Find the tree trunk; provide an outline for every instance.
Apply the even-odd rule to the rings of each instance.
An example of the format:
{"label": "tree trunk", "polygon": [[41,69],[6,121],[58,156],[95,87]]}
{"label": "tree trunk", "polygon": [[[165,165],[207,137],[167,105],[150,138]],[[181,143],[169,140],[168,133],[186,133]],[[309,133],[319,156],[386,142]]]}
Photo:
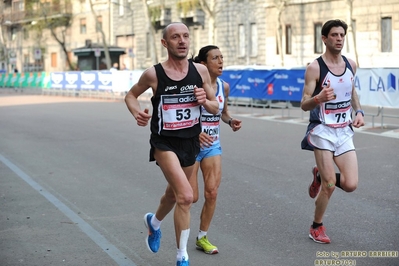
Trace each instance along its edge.
{"label": "tree trunk", "polygon": [[[46,14],[46,9],[42,4],[41,9],[42,7],[42,12],[46,26],[50,31],[51,35],[57,42],[60,45],[65,57],[70,70],[74,70],[74,68],[72,64],[68,55],[68,51],[67,51],[65,43],[66,43],[65,38],[66,40],[65,33],[66,29],[71,26],[67,26],[70,25],[70,21],[65,22],[65,26],[61,26],[61,25],[57,23],[59,21],[56,19],[52,20],[48,20],[47,13]],[[59,38],[56,31],[58,27],[61,31],[61,34],[62,38]]]}
{"label": "tree trunk", "polygon": [[0,25],[0,61],[6,60],[7,56],[6,56],[7,54],[6,47],[3,34],[2,27],[4,26]]}
{"label": "tree trunk", "polygon": [[150,35],[151,54],[152,64],[156,64],[158,63],[158,59],[156,46],[156,42],[155,40],[156,36],[156,32],[151,20],[150,13],[147,2],[147,0],[143,0],[143,4],[144,8],[145,19],[147,23],[147,27],[150,34],[149,37]]}
{"label": "tree trunk", "polygon": [[[106,62],[107,69],[110,69],[111,67],[111,60],[109,52],[109,48],[107,43],[105,34],[102,28],[100,28],[98,22],[97,15],[94,9],[92,0],[90,0],[90,5],[91,11],[96,22],[96,28],[100,31],[102,38],[102,40],[104,51]],[[119,62],[118,63],[119,65]]]}
{"label": "tree trunk", "polygon": [[282,42],[282,34],[283,26],[284,26],[281,18],[282,14],[289,2],[289,0],[274,0],[274,3],[276,7],[277,11],[277,22],[276,20],[277,26],[277,34],[276,32],[277,38],[277,43],[279,51],[280,59],[280,65],[283,66],[284,66],[284,54]]}
{"label": "tree trunk", "polygon": [[52,26],[50,29],[51,34],[55,40],[59,43],[65,55],[66,59],[67,62],[70,70],[74,70],[74,68],[71,61],[70,60],[69,55],[68,57],[68,52],[65,45],[65,35],[63,30],[62,35],[62,40],[59,39],[56,33],[54,28]]}
{"label": "tree trunk", "polygon": [[277,30],[276,35],[277,33],[277,44],[279,53],[280,61],[280,65],[283,66],[284,66],[284,57],[282,43],[282,29],[281,16],[282,10],[280,9],[278,9],[277,18]]}
{"label": "tree trunk", "polygon": [[353,13],[353,0],[346,0],[347,8],[347,17],[348,31],[347,29],[349,51],[354,53],[356,65],[359,66],[358,55],[356,41],[356,33],[354,28]]}
{"label": "tree trunk", "polygon": [[203,11],[204,11],[208,18],[207,20],[208,22],[208,41],[211,45],[212,44],[216,45],[215,34],[216,29],[215,25],[216,7],[215,9],[216,4],[214,0],[211,0],[213,4],[211,8],[209,4],[208,4],[206,0],[199,0],[200,5]]}

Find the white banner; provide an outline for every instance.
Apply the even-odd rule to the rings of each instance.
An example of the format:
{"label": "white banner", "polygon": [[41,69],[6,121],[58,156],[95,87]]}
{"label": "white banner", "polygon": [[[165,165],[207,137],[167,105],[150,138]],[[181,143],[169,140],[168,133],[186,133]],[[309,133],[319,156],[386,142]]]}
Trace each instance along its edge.
{"label": "white banner", "polygon": [[112,79],[113,83],[112,91],[115,92],[125,92],[129,91],[134,84],[137,83],[140,77],[143,72],[143,70],[139,70],[127,71],[122,70],[120,71],[116,71],[112,72]]}
{"label": "white banner", "polygon": [[399,68],[382,68],[364,69],[358,68],[355,79],[355,87],[362,105],[376,106],[396,108],[399,108]]}

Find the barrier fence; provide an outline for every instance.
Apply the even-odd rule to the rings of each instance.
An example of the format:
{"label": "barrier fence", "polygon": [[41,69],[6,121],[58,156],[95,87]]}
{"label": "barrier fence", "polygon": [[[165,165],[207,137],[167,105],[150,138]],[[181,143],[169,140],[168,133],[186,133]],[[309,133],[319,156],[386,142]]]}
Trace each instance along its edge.
{"label": "barrier fence", "polygon": [[[123,95],[136,83],[143,72],[141,69],[132,71],[80,71],[60,72],[0,73],[0,88],[40,88],[43,94],[50,94],[76,96],[105,97],[113,97],[117,95]],[[300,102],[304,83],[305,68],[293,69],[267,69],[246,67],[241,69],[225,69],[220,77],[230,85],[230,102],[234,104],[243,104],[252,107],[270,107],[289,108],[291,104]],[[399,108],[399,68],[359,68],[354,81],[356,90],[362,105],[378,107],[378,112],[374,114],[365,113],[373,117],[381,116],[381,126],[385,117],[399,118],[399,115],[386,113],[384,108],[395,109]],[[272,106],[272,102],[281,102]]]}
{"label": "barrier fence", "polygon": [[0,88],[20,88],[41,89],[50,88],[50,84],[48,76],[49,76],[49,73],[43,72],[30,72],[26,73],[0,73]]}
{"label": "barrier fence", "polygon": [[[304,77],[305,69],[253,69],[246,68],[242,69],[230,69],[224,70],[222,77],[230,86],[230,95],[232,104],[267,106],[272,107],[272,101],[297,102],[301,101],[304,82]],[[399,68],[365,68],[363,69],[358,69],[354,80],[355,88],[359,97],[360,103],[365,106],[373,106],[378,108],[377,113],[365,113],[372,116],[374,127],[374,118],[381,115],[381,127],[383,127],[384,117],[399,118]],[[387,109],[396,109],[396,114],[388,114],[384,111]],[[286,107],[290,106],[287,103]]]}

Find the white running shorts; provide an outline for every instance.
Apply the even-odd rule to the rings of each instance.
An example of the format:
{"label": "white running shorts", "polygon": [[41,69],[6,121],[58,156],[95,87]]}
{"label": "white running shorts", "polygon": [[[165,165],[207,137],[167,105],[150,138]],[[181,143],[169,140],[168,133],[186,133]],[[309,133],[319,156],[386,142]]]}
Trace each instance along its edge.
{"label": "white running shorts", "polygon": [[328,150],[334,153],[334,156],[338,156],[355,149],[353,141],[353,137],[354,133],[351,127],[347,126],[342,128],[335,128],[329,127],[323,124],[320,124],[315,127],[309,132],[308,137],[308,142],[313,146],[318,149],[323,150]]}

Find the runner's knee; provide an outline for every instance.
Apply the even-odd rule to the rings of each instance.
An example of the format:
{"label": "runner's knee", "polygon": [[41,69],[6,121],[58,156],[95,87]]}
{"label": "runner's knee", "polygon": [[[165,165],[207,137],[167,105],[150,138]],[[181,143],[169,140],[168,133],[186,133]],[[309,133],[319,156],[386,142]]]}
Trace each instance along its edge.
{"label": "runner's knee", "polygon": [[358,185],[358,178],[355,176],[351,175],[343,176],[341,173],[341,184],[340,184],[342,188],[345,192],[352,192],[356,190]]}
{"label": "runner's knee", "polygon": [[352,192],[356,190],[357,188],[357,183],[352,183],[354,184],[346,184],[344,188],[345,192]]}
{"label": "runner's knee", "polygon": [[322,190],[330,196],[331,196],[334,191],[336,186],[335,185],[335,181],[326,181],[328,182],[323,182],[322,185]]}
{"label": "runner's knee", "polygon": [[190,206],[193,202],[194,198],[193,197],[193,193],[185,192],[178,195],[177,194],[176,203],[177,204],[183,206]]}
{"label": "runner's knee", "polygon": [[205,199],[209,201],[216,201],[218,192],[217,188],[213,188],[215,189],[207,190],[205,193]]}

